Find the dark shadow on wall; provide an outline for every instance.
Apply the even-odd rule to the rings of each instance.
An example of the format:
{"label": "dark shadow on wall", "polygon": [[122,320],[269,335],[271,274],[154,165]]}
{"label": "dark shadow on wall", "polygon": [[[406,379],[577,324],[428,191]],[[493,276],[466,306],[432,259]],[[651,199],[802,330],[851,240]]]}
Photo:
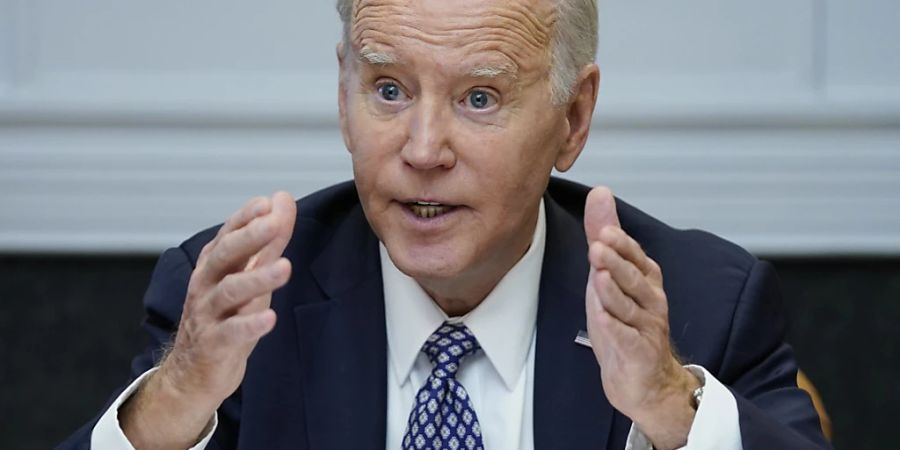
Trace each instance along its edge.
{"label": "dark shadow on wall", "polygon": [[[0,442],[0,449],[38,449],[51,448],[97,413],[114,389],[127,379],[130,359],[144,342],[138,328],[142,315],[140,301],[156,259],[148,256],[115,257],[4,256],[0,257]],[[836,448],[848,450],[878,450],[891,447],[895,439],[890,424],[900,422],[896,406],[900,400],[900,259],[866,260],[775,260],[784,289],[788,314],[792,322],[789,341],[795,346],[800,364],[819,389],[833,419]]]}
{"label": "dark shadow on wall", "polygon": [[790,326],[788,341],[794,346],[799,363],[821,393],[833,423],[836,448],[845,450],[891,448],[896,446],[896,436],[890,424],[900,423],[900,354],[900,259],[862,260],[858,259],[840,260],[791,259],[775,261],[781,279]]}
{"label": "dark shadow on wall", "polygon": [[152,257],[35,257],[0,257],[0,431],[0,449],[51,449],[97,412],[115,388],[128,379],[130,359],[143,344],[139,326],[142,315],[141,299],[155,261]]}

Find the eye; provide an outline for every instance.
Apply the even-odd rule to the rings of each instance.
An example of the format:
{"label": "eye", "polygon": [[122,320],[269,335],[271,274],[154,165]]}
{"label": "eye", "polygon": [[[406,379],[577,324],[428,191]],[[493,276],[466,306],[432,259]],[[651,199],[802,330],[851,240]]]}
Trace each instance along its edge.
{"label": "eye", "polygon": [[399,86],[392,82],[387,82],[378,86],[377,90],[380,96],[385,100],[390,102],[394,102],[400,99],[403,94]]}
{"label": "eye", "polygon": [[494,96],[489,92],[482,89],[474,89],[467,95],[467,102],[472,108],[480,110],[486,109],[492,106],[496,103]]}

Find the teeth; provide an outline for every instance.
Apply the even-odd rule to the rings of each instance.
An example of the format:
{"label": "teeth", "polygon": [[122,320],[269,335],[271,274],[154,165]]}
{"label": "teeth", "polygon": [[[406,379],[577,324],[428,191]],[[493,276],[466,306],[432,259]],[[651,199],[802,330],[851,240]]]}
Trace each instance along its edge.
{"label": "teeth", "polygon": [[416,204],[422,206],[441,206],[441,204],[439,203],[433,202],[429,202],[417,201]]}
{"label": "teeth", "polygon": [[423,202],[417,202],[413,204],[410,204],[410,210],[420,218],[433,218],[443,214],[450,210],[450,207],[444,206],[434,206],[440,204],[420,204]]}

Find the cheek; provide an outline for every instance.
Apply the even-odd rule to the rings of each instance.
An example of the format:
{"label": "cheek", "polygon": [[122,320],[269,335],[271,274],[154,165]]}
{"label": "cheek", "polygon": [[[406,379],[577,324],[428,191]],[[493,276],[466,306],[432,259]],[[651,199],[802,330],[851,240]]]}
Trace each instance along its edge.
{"label": "cheek", "polygon": [[540,191],[545,178],[549,177],[553,159],[552,141],[548,140],[545,134],[546,130],[534,132],[525,127],[515,129],[505,129],[498,132],[470,132],[462,134],[468,139],[456,139],[456,148],[461,153],[460,158],[475,173],[475,184],[485,186],[484,191],[487,196],[521,197],[523,188],[531,192],[530,186]]}
{"label": "cheek", "polygon": [[494,136],[483,133],[465,142],[456,139],[456,147],[460,154],[464,177],[459,179],[460,183],[471,196],[473,209],[472,234],[460,245],[480,247],[490,246],[504,242],[511,236],[515,235],[531,213],[525,206],[535,204],[543,192],[546,175],[532,167],[533,163],[524,159],[521,150],[524,143],[506,134]]}
{"label": "cheek", "polygon": [[469,142],[479,150],[470,156],[473,175],[472,186],[477,186],[482,206],[480,213],[485,221],[488,229],[500,236],[515,234],[515,230],[525,225],[534,212],[526,206],[537,204],[545,189],[554,163],[554,151],[553,147],[558,138],[547,139],[553,131],[545,127],[522,127],[490,135],[483,134],[477,135],[478,139]]}
{"label": "cheek", "polygon": [[348,108],[348,133],[351,137],[350,142],[350,149],[354,179],[365,214],[379,239],[383,239],[391,235],[392,222],[390,215],[391,200],[396,193],[396,183],[402,176],[402,164],[398,155],[405,139],[404,125],[393,121],[387,121],[371,115],[363,104],[356,102],[352,109]]}
{"label": "cheek", "polygon": [[385,170],[385,166],[395,159],[406,140],[406,125],[397,118],[390,120],[372,116],[361,102],[355,102],[354,106],[348,113],[347,127],[350,138],[350,152],[352,156],[354,173],[366,179],[374,176]]}

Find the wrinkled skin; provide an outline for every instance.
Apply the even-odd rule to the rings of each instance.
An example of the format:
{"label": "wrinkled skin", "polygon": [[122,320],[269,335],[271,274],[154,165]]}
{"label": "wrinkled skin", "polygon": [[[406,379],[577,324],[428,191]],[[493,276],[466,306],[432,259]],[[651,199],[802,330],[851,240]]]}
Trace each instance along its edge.
{"label": "wrinkled skin", "polygon": [[[467,1],[455,2],[359,1],[351,24],[351,54],[343,55],[340,97],[341,123],[347,146],[352,155],[354,174],[366,216],[399,269],[417,280],[446,311],[463,313],[477,305],[527,249],[535,227],[539,203],[553,167],[568,170],[583,147],[583,134],[574,133],[569,120],[584,121],[584,114],[572,118],[568,108],[551,105],[549,73],[551,31],[556,17],[550,2]],[[457,206],[454,211],[426,224],[414,218],[405,203],[411,200],[428,200]],[[392,62],[375,64],[364,56],[375,53]],[[385,99],[385,85],[398,94]],[[482,102],[472,103],[473,92]]]}

